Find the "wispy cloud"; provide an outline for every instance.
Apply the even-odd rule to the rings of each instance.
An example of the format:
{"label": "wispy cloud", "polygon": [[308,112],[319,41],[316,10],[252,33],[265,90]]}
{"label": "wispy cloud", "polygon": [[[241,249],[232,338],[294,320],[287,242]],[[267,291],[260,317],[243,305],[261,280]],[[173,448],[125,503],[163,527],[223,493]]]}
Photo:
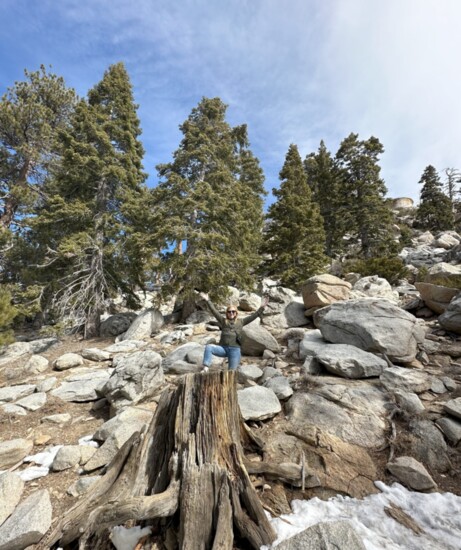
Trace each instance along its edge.
{"label": "wispy cloud", "polygon": [[289,143],[297,143],[303,156],[316,149],[322,138],[334,154],[341,140],[352,131],[365,138],[375,134],[387,149],[382,159],[383,173],[391,196],[419,196],[417,181],[429,162],[441,170],[447,166],[460,166],[460,81],[457,69],[461,40],[457,27],[461,12],[459,0],[302,0],[231,0],[227,2],[146,0],[45,0],[35,3],[24,0],[3,0],[0,11],[4,32],[0,42],[0,54],[4,60],[0,82],[2,88],[16,80],[24,67],[34,69],[41,63],[49,64],[83,95],[99,80],[109,64],[122,60],[126,63],[133,82],[147,150],[146,166],[155,184],[155,164],[167,161],[181,138],[178,127],[202,96],[219,96],[229,105],[228,118],[232,124],[248,123],[250,139],[266,173],[268,189],[276,185]]}

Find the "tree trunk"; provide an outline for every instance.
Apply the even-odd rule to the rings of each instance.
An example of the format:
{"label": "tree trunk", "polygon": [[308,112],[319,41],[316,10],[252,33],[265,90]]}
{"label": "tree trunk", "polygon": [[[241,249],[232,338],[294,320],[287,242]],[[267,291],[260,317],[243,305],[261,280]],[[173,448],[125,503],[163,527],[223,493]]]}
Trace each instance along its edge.
{"label": "tree trunk", "polygon": [[107,529],[131,520],[135,522],[147,520],[155,533],[164,538],[167,528],[174,529],[180,550],[233,550],[234,535],[243,540],[245,548],[258,548],[275,540],[275,534],[264,512],[262,505],[245,469],[241,437],[251,441],[240,416],[237,398],[235,373],[227,371],[207,374],[186,375],[175,391],[168,390],[163,394],[154,417],[144,434],[134,434],[125,444],[109,466],[107,472],[74,507],[70,509],[37,547],[43,549],[59,545],[64,548],[79,538],[79,549],[107,548],[108,534]]}

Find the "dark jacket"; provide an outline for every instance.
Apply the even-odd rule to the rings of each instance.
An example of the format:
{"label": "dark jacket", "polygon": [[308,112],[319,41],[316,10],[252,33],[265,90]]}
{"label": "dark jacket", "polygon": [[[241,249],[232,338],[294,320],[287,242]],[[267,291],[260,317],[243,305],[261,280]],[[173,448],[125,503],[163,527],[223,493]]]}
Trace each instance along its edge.
{"label": "dark jacket", "polygon": [[221,337],[219,343],[220,346],[240,347],[241,345],[242,332],[244,326],[250,323],[262,314],[264,309],[262,306],[256,311],[242,320],[236,319],[235,321],[227,319],[225,316],[221,315],[214,305],[211,301],[207,301],[207,305],[214,316],[217,320],[221,331]]}

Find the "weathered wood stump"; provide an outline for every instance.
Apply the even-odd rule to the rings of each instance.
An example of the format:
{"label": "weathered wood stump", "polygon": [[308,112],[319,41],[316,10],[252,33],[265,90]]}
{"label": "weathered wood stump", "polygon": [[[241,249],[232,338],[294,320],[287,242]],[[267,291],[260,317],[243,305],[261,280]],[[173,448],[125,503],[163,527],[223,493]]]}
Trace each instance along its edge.
{"label": "weathered wood stump", "polygon": [[80,549],[110,548],[108,530],[111,526],[125,523],[130,520],[134,523],[146,520],[156,534],[164,534],[167,527],[175,533],[178,547],[183,550],[216,549],[233,549],[234,535],[245,540],[245,547],[258,548],[273,541],[275,534],[264,512],[262,505],[245,469],[241,437],[250,439],[241,418],[237,399],[235,374],[231,371],[206,374],[185,375],[175,391],[169,390],[162,395],[154,418],[144,434],[134,434],[125,444],[109,466],[107,472],[52,529],[38,547],[44,549],[58,545],[65,548],[78,542]]}

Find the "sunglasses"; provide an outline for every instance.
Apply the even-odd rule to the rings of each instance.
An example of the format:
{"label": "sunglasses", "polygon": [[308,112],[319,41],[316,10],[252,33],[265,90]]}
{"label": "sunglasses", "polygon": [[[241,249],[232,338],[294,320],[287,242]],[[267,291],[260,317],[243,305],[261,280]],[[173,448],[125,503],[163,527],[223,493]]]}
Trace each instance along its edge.
{"label": "sunglasses", "polygon": [[237,314],[237,311],[235,310],[227,310],[227,314]]}

